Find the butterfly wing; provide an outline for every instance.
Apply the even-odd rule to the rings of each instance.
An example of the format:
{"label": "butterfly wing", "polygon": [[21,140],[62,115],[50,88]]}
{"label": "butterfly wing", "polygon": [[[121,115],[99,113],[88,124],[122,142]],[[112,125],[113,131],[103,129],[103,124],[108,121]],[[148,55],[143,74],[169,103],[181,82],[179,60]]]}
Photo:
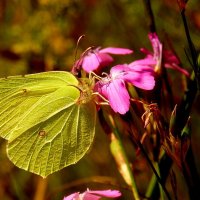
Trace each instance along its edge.
{"label": "butterfly wing", "polygon": [[96,114],[95,105],[92,101],[85,104],[78,104],[77,102],[80,96],[80,92],[76,87],[78,83],[77,79],[71,74],[67,72],[47,72],[37,74],[27,75],[24,77],[18,76],[5,79],[0,79],[0,93],[1,97],[0,104],[0,135],[9,141],[7,149],[9,158],[16,166],[40,175],[44,177],[69,165],[75,163],[83,157],[88,150],[93,140],[95,129],[95,116]]}

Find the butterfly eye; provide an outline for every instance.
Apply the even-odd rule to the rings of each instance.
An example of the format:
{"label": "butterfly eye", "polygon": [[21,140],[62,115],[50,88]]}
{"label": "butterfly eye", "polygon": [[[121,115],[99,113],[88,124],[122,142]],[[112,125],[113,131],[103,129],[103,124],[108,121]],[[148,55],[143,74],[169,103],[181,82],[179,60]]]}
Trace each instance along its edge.
{"label": "butterfly eye", "polygon": [[47,133],[43,130],[40,130],[42,131],[38,131],[40,132],[38,133],[40,137],[44,137]]}

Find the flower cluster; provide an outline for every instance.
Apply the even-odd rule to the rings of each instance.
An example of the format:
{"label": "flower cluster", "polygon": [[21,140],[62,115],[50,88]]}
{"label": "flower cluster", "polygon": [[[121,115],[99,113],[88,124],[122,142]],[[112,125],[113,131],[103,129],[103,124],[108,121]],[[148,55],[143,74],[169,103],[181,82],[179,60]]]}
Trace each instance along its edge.
{"label": "flower cluster", "polygon": [[[111,68],[110,73],[106,77],[102,77],[95,85],[95,91],[99,92],[103,96],[108,100],[111,107],[114,111],[124,115],[129,109],[130,105],[130,96],[126,87],[126,84],[129,83],[141,89],[146,90],[151,90],[155,87],[155,82],[154,78],[156,73],[158,73],[162,66],[167,68],[171,68],[180,72],[189,77],[189,73],[180,66],[180,62],[176,55],[172,52],[168,50],[163,50],[163,46],[158,37],[156,33],[149,33],[149,39],[152,45],[153,53],[145,48],[140,49],[142,50],[140,51],[146,55],[143,59],[136,60],[131,63],[127,64],[123,64],[117,65]],[[133,51],[129,49],[109,47],[104,49],[97,48],[90,51],[78,61],[82,67],[86,72],[90,72],[97,69],[101,67],[107,66],[113,62],[113,58],[108,54],[114,54],[123,55],[132,53]]]}

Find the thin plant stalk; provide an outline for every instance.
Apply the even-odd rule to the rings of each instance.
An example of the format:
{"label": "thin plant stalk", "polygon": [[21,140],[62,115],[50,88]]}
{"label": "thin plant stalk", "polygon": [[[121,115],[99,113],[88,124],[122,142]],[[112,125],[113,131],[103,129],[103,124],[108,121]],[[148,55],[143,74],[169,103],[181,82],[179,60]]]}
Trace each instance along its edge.
{"label": "thin plant stalk", "polygon": [[[164,200],[164,192],[161,184],[159,184],[160,194],[161,200]],[[155,162],[154,166],[156,170],[157,171],[159,176],[160,176],[160,171],[158,162]]]}
{"label": "thin plant stalk", "polygon": [[122,142],[120,136],[120,134],[111,115],[110,114],[109,118],[112,125],[112,131],[113,131],[111,135],[111,145],[110,143],[111,152],[114,157],[114,158],[118,165],[119,170],[125,181],[131,188],[133,195],[135,200],[140,200],[135,180],[126,154],[123,143]]}
{"label": "thin plant stalk", "polygon": [[156,32],[156,28],[154,16],[152,9],[150,0],[143,0],[147,15],[148,15],[148,23],[150,31],[151,32],[153,33]]}
{"label": "thin plant stalk", "polygon": [[[162,195],[166,194],[166,197],[170,200],[171,200],[171,198],[167,190],[163,181],[160,176],[161,174],[159,165],[157,162],[157,167],[155,168],[153,164],[147,154],[145,150],[139,140],[137,143],[141,151],[145,157],[150,166],[153,171],[154,174],[152,179],[154,180],[150,181],[151,186],[148,186],[152,188],[152,190],[151,190],[152,192],[157,184],[155,183],[158,182],[159,184],[159,188],[162,193],[161,194],[161,198],[162,196]],[[154,179],[156,178],[156,180]],[[154,177],[155,175],[155,178]]]}
{"label": "thin plant stalk", "polygon": [[41,200],[45,199],[46,191],[48,183],[48,179],[46,179],[48,178],[44,179],[40,177],[38,177],[36,190],[34,196],[34,198],[32,199],[37,200]]}

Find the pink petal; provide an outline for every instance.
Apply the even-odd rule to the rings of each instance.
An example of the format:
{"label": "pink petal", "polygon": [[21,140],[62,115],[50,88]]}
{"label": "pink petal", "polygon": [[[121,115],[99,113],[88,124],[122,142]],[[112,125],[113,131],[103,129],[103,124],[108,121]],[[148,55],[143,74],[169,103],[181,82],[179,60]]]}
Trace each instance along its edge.
{"label": "pink petal", "polygon": [[169,63],[174,63],[178,65],[180,64],[180,62],[176,55],[172,52],[168,50],[164,50],[163,53],[163,58],[164,62]]}
{"label": "pink petal", "polygon": [[139,65],[131,65],[133,64],[128,65],[124,64],[125,65],[118,65],[113,67],[110,72],[111,76],[117,78],[123,79],[125,81],[129,82],[135,86],[142,89],[147,90],[151,90],[154,88],[155,84],[154,75],[154,71],[152,67]]}
{"label": "pink petal", "polygon": [[105,66],[109,65],[113,62],[113,58],[108,54],[104,53],[99,53],[98,55],[101,61],[100,60],[100,64],[101,66]]}
{"label": "pink petal", "polygon": [[148,36],[150,40],[150,41],[155,40],[159,40],[159,39],[156,33],[155,32],[153,33],[149,33]]}
{"label": "pink petal", "polygon": [[158,37],[156,33],[150,33],[149,36],[149,38],[151,42],[154,54],[154,59],[158,60],[159,62],[162,57],[162,44],[160,42]]}
{"label": "pink petal", "polygon": [[131,62],[128,66],[128,69],[126,70],[131,70],[136,71],[141,73],[146,72],[151,73],[149,74],[154,74],[154,68],[150,67],[152,66],[146,65],[136,65],[132,63]]}
{"label": "pink petal", "polygon": [[127,82],[129,82],[135,86],[144,90],[152,90],[154,88],[155,84],[155,82],[154,77],[147,73],[140,74],[142,75],[135,73],[137,72],[133,72],[133,73],[126,77],[125,77]]}
{"label": "pink petal", "polygon": [[164,53],[163,58],[164,62],[164,66],[167,68],[170,68],[176,70],[180,72],[186,76],[189,77],[190,75],[187,70],[184,69],[179,66],[180,62],[176,55],[172,52],[168,50],[166,50],[162,53]]}
{"label": "pink petal", "polygon": [[77,193],[74,193],[66,197],[65,196],[63,200],[72,200],[80,198],[79,197],[79,192],[75,192]]}
{"label": "pink petal", "polygon": [[82,66],[85,71],[88,72],[95,70],[100,66],[101,60],[101,59],[98,54],[90,53],[90,54],[84,57],[83,59]]}
{"label": "pink petal", "polygon": [[102,196],[98,196],[94,194],[90,194],[90,193],[86,191],[84,194],[84,196],[83,200],[99,200],[101,197]]}
{"label": "pink petal", "polygon": [[190,75],[188,71],[175,64],[169,65],[171,64],[166,63],[165,66],[166,68],[170,68],[178,71],[185,75],[185,76],[190,77]]}
{"label": "pink petal", "polygon": [[109,47],[107,48],[105,48],[98,51],[101,53],[106,53],[115,54],[122,55],[129,54],[133,53],[133,51],[129,49],[123,48]]}
{"label": "pink petal", "polygon": [[130,97],[126,88],[125,85],[124,81],[121,79],[115,79],[111,81],[106,83],[106,81],[102,79],[101,81],[97,82],[95,87],[97,91],[110,101],[109,102],[109,103],[112,109],[116,112],[121,113],[119,114],[124,114],[129,110],[130,102],[129,103]]}
{"label": "pink petal", "polygon": [[117,79],[115,80],[108,85],[110,86],[106,88],[107,90],[108,98],[111,108],[116,112],[121,113],[119,114],[124,114],[129,110],[130,102],[130,97],[127,90],[125,86],[125,83],[121,81],[123,80]]}
{"label": "pink petal", "polygon": [[111,68],[110,72],[111,76],[113,79],[116,78],[122,78],[123,80],[124,71],[125,73],[128,68],[128,65],[126,64],[120,64],[122,65],[117,65]]}
{"label": "pink petal", "polygon": [[151,90],[153,89],[155,85],[155,82],[154,77],[152,72],[151,74],[151,69],[150,69],[147,67],[140,67],[145,71],[141,71],[141,68],[139,71],[135,70],[132,70],[128,72],[130,73],[126,73],[128,74],[124,76],[124,80],[131,83],[132,84],[137,87],[145,90]]}
{"label": "pink petal", "polygon": [[81,194],[79,192],[75,193],[74,193],[66,197],[65,196],[63,200],[76,200],[80,199],[85,200],[98,200],[102,197],[106,197],[115,198],[121,196],[121,193],[119,191],[115,190],[105,190],[97,191],[99,190],[95,191],[88,190],[86,191],[85,192]]}
{"label": "pink petal", "polygon": [[152,51],[151,53],[148,49],[144,48],[140,48],[140,51],[145,54],[148,55],[149,55],[153,56]]}
{"label": "pink petal", "polygon": [[117,190],[103,190],[101,191],[88,191],[88,193],[95,194],[97,194],[103,197],[113,197],[113,198],[121,196],[121,193]]}
{"label": "pink petal", "polygon": [[156,60],[151,56],[150,56],[146,57],[147,58],[137,60],[129,64],[130,67],[137,65],[144,65],[148,66],[146,65],[155,66],[157,64]]}

